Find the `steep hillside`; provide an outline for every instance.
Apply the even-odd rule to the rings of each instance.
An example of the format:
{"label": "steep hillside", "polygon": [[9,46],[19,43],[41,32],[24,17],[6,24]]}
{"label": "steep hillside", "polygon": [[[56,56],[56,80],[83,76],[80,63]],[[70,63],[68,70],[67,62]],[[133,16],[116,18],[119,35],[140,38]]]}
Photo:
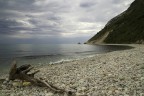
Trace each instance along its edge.
{"label": "steep hillside", "polygon": [[89,40],[88,39],[87,43],[144,43],[144,0],[135,0],[126,11],[125,11],[119,15],[110,20],[100,32],[99,32]]}

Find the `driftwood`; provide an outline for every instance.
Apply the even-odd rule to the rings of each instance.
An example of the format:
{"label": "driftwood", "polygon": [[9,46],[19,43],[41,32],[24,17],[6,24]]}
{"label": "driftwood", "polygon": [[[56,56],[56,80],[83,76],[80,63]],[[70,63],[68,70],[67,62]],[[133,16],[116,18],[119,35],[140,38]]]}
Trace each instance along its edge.
{"label": "driftwood", "polygon": [[58,88],[50,84],[49,84],[45,81],[41,79],[35,78],[34,75],[38,72],[40,71],[38,70],[32,73],[28,73],[34,68],[30,65],[23,65],[19,67],[17,67],[17,65],[16,61],[13,61],[9,74],[9,80],[12,80],[19,79],[19,80],[31,82],[31,84],[42,87],[47,87],[53,91],[56,92],[62,93],[66,93],[70,95],[74,94],[70,91],[67,91],[63,89]]}

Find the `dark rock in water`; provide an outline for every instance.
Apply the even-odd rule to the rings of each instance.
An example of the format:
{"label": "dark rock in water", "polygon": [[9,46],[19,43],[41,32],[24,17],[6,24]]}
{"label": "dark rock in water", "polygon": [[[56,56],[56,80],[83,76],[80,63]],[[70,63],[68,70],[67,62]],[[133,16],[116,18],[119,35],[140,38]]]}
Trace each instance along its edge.
{"label": "dark rock in water", "polygon": [[81,44],[79,41],[78,44]]}
{"label": "dark rock in water", "polygon": [[142,43],[140,44],[144,43],[144,0],[135,0],[126,11],[125,11],[119,15],[110,20],[100,32],[99,32],[89,40],[88,39],[87,43]]}

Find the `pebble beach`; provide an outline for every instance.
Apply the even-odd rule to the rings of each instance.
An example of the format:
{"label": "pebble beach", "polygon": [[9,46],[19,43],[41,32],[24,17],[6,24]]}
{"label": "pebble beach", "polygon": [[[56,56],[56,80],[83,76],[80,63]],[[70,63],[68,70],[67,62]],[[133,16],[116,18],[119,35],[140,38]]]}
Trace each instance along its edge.
{"label": "pebble beach", "polygon": [[[60,64],[52,64],[40,66],[34,66],[37,67],[35,68],[40,70],[41,71],[34,76],[37,78],[44,78],[48,82],[56,87],[74,92],[73,96],[144,96],[144,45],[140,45],[136,44],[137,45],[128,45],[133,47],[135,47],[134,48],[127,50],[116,51],[105,53],[100,54],[96,54],[95,56],[78,60],[69,61],[63,62],[58,63]],[[4,74],[6,75],[0,76],[1,81],[0,82],[0,96],[68,96],[68,94],[61,94],[52,92],[50,89],[26,84],[26,85],[27,86],[18,84],[14,81],[7,81],[8,75],[9,74]]]}

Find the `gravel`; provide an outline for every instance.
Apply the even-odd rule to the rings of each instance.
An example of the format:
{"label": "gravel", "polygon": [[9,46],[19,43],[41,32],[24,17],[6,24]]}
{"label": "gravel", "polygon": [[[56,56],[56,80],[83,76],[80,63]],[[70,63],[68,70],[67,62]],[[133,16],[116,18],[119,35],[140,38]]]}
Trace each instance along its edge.
{"label": "gravel", "polygon": [[[40,72],[35,76],[38,78],[45,78],[49,83],[53,84],[53,85],[66,90],[70,90],[75,92],[75,96],[144,96],[144,45],[129,45],[134,47],[136,47],[135,48],[128,50],[117,51],[106,53],[101,54],[97,54],[93,57],[78,60],[63,62],[59,64],[53,64],[42,66],[39,68]],[[48,88],[44,88],[31,85],[25,86],[14,84],[15,83],[20,81],[9,81],[1,79],[3,78],[8,78],[7,74],[5,75],[0,77],[1,81],[0,82],[1,83],[0,90],[0,96],[67,96],[67,94],[64,94],[54,93],[50,90]]]}

